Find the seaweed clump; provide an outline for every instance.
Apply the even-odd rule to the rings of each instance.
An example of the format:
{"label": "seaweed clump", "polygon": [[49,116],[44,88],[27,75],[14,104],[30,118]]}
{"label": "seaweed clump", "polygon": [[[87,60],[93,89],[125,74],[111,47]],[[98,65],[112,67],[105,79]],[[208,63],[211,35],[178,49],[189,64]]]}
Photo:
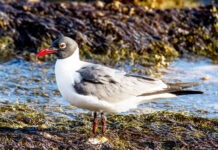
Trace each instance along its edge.
{"label": "seaweed clump", "polygon": [[215,61],[218,57],[217,32],[218,13],[216,4],[192,8],[170,9],[152,9],[148,7],[130,3],[124,3],[117,1],[107,3],[100,1],[91,3],[75,2],[71,3],[67,2],[40,2],[36,3],[24,2],[18,2],[14,1],[0,3],[0,37],[5,37],[10,36],[13,40],[14,47],[17,53],[35,53],[39,48],[48,44],[62,33],[73,38],[79,43],[84,59],[94,58],[96,60],[117,62],[121,60],[131,59],[137,63],[145,65],[150,64],[158,66],[167,66],[167,62],[172,60],[179,56],[184,56],[187,54],[195,54],[207,56]]}
{"label": "seaweed clump", "polygon": [[[215,149],[218,145],[218,119],[209,119],[176,113],[162,111],[150,114],[132,115],[124,115],[114,114],[108,115],[108,129],[105,135],[98,134],[94,136],[91,132],[90,114],[75,114],[75,120],[71,120],[61,117],[52,117],[43,113],[28,105],[22,104],[15,105],[10,104],[0,106],[1,117],[0,118],[0,144],[1,149],[13,149],[30,148],[49,149],[53,148],[64,149],[132,149],[143,149],[147,148],[154,149]],[[102,139],[97,142],[92,142],[93,140]]]}

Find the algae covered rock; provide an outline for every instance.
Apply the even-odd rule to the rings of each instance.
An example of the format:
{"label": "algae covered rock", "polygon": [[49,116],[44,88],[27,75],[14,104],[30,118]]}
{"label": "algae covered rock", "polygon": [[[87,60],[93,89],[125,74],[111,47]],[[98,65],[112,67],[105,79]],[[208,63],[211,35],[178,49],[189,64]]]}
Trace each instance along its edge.
{"label": "algae covered rock", "polygon": [[[11,37],[16,53],[33,52],[35,53],[39,48],[49,44],[53,40],[62,34],[72,37],[78,42],[83,54],[86,58],[93,58],[95,54],[100,54],[100,57],[104,56],[105,59],[112,59],[115,61],[131,58],[136,62],[143,63],[143,61],[156,64],[160,64],[163,60],[159,58],[169,61],[181,55],[190,54],[200,54],[216,60],[218,56],[217,48],[218,30],[217,26],[218,18],[218,14],[217,5],[200,6],[195,8],[167,9],[153,9],[135,4],[118,2],[106,3],[97,1],[92,3],[76,2],[36,2],[38,3],[9,1],[10,2],[0,2],[0,37]],[[95,59],[101,59],[99,57]]]}
{"label": "algae covered rock", "polygon": [[149,114],[132,114],[126,115],[114,114],[108,115],[108,129],[105,135],[98,134],[94,136],[91,131],[91,126],[90,114],[74,114],[75,119],[71,120],[65,117],[53,117],[47,114],[43,111],[39,111],[32,106],[23,104],[5,104],[0,107],[1,116],[0,119],[0,144],[1,149],[27,149],[31,148],[48,149],[58,148],[59,149],[147,149],[215,149],[218,145],[217,136],[218,128],[218,123],[217,119],[209,119],[178,113],[173,113],[162,111]]}

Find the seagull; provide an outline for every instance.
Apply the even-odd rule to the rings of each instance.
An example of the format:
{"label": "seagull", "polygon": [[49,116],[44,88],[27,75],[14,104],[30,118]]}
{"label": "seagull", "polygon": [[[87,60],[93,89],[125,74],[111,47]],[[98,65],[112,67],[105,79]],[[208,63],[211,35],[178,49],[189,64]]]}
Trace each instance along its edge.
{"label": "seagull", "polygon": [[186,88],[192,87],[199,84],[195,82],[187,83],[165,83],[161,80],[139,75],[128,74],[125,72],[98,64],[94,64],[89,62],[81,61],[79,55],[79,51],[78,44],[74,40],[69,37],[63,36],[55,40],[49,48],[42,49],[38,52],[37,57],[40,57],[49,54],[55,54],[57,58],[55,66],[55,75],[58,88],[62,96],[73,105],[80,108],[89,110],[94,111],[93,128],[93,133],[96,133],[97,128],[98,124],[98,112],[101,116],[102,133],[105,133],[106,129],[106,118],[104,113],[120,112],[124,112],[135,108],[139,105],[145,103],[164,98],[173,98],[180,95],[193,94],[202,94],[202,91],[186,90]]}

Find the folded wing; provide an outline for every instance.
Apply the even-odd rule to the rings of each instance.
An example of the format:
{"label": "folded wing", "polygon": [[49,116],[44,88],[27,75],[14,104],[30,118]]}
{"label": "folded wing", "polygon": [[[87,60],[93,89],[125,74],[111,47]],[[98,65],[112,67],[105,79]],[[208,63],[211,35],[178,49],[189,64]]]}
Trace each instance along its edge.
{"label": "folded wing", "polygon": [[162,91],[168,88],[168,86],[160,80],[155,79],[143,76],[139,76],[126,74],[117,70],[106,67],[99,65],[93,65],[93,64],[84,67],[77,71],[81,76],[81,81],[77,83],[75,83],[74,87],[77,92],[84,95],[91,95],[96,97],[100,100],[103,100],[113,102],[118,102],[132,97],[141,96],[147,93],[152,93],[156,94],[156,92],[161,91]]}

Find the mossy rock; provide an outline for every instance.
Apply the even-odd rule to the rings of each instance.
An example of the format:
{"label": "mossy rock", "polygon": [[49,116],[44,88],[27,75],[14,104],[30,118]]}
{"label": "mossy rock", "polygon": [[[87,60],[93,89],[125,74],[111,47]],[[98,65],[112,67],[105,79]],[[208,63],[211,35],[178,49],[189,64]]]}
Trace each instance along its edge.
{"label": "mossy rock", "polygon": [[[217,32],[218,12],[217,5],[198,6],[193,8],[180,8],[160,9],[154,8],[152,9],[136,3],[124,3],[115,1],[110,3],[101,2],[99,1],[91,3],[79,2],[57,2],[53,3],[49,2],[40,2],[36,3],[26,2],[18,3],[14,0],[3,3],[0,3],[0,23],[1,39],[10,38],[12,40],[0,40],[0,46],[3,41],[7,42],[11,41],[16,54],[23,54],[27,60],[31,60],[28,55],[35,53],[42,47],[46,47],[61,34],[72,37],[78,42],[83,59],[93,59],[102,63],[108,63],[112,65],[120,61],[132,59],[130,60],[137,64],[148,65],[152,64],[155,68],[166,67],[169,62],[180,56],[193,55],[191,56],[202,55],[208,57],[215,61],[218,59],[217,46]],[[47,61],[53,58],[42,58]]]}
{"label": "mossy rock", "polygon": [[0,119],[0,136],[1,148],[6,149],[18,149],[22,148],[26,149],[31,148],[50,149],[54,148],[63,149],[87,149],[85,148],[94,149],[144,149],[148,148],[153,149],[213,149],[217,147],[218,143],[217,139],[218,137],[218,119],[209,119],[178,113],[174,113],[165,111],[161,111],[149,114],[132,114],[128,115],[114,114],[107,115],[107,122],[108,122],[106,134],[102,135],[100,131],[100,127],[96,135],[93,135],[91,131],[91,123],[92,119],[90,114],[77,114],[75,120],[71,120],[61,117],[53,117],[37,110],[31,106],[23,104],[13,105],[14,104],[9,104],[0,107],[1,116]]}

